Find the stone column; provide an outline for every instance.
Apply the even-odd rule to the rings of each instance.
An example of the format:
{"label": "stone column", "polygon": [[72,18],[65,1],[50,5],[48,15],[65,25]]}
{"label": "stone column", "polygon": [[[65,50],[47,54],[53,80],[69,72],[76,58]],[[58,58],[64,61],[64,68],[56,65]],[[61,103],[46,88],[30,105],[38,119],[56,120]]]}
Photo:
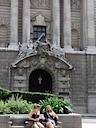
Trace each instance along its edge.
{"label": "stone column", "polygon": [[29,43],[30,35],[30,0],[23,0],[23,29],[22,38],[22,42],[23,44],[28,43]]}
{"label": "stone column", "polygon": [[11,19],[10,26],[10,44],[8,48],[9,49],[15,50],[18,49],[18,44],[17,46],[18,42],[18,0],[11,0],[11,16],[10,21]]}
{"label": "stone column", "polygon": [[88,22],[87,27],[88,38],[88,42],[87,46],[88,44],[87,51],[93,52],[91,51],[96,51],[95,42],[95,27],[94,14],[94,0],[87,0],[87,24]]}
{"label": "stone column", "polygon": [[60,47],[60,1],[58,0],[52,0],[52,41],[53,45],[58,47],[59,45]]}
{"label": "stone column", "polygon": [[72,47],[71,46],[71,0],[64,0],[63,5],[63,11],[64,9],[63,14],[63,21],[64,19],[63,24],[63,33],[64,37],[63,35],[64,40],[63,38],[64,45],[64,48],[66,52],[71,51],[69,50],[73,51]]}
{"label": "stone column", "polygon": [[82,39],[83,47],[86,48],[87,44],[87,0],[82,0],[82,11],[81,9],[82,13],[82,24],[83,22],[82,27]]}

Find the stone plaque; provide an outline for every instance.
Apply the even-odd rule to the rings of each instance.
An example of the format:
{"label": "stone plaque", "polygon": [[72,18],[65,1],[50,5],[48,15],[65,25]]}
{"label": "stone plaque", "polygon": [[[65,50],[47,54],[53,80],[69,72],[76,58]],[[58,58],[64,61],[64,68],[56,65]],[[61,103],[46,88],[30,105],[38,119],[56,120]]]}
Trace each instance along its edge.
{"label": "stone plaque", "polygon": [[50,9],[50,0],[31,0],[31,8],[35,8],[38,9],[36,8],[46,9]]}

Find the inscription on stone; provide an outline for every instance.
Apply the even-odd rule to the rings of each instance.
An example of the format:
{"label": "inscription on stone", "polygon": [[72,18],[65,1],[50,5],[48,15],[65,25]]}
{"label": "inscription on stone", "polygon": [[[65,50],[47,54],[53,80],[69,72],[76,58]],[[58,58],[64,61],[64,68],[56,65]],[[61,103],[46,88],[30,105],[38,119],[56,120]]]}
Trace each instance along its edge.
{"label": "inscription on stone", "polygon": [[31,8],[39,8],[50,9],[50,0],[31,0]]}

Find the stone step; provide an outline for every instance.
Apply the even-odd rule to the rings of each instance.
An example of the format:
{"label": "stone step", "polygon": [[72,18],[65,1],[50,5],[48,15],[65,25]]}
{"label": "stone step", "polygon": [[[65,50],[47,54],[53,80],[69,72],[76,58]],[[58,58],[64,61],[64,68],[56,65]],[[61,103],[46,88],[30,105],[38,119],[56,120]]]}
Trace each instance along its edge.
{"label": "stone step", "polygon": [[10,128],[25,128],[25,126],[10,126]]}

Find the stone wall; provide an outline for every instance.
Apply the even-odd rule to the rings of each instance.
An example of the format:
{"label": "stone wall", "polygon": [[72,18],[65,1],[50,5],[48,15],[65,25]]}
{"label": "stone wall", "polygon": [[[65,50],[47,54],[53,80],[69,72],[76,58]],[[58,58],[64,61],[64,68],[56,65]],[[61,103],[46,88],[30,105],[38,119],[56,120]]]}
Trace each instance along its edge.
{"label": "stone wall", "polygon": [[10,116],[8,115],[0,115],[0,128],[9,128],[9,124],[8,123],[10,120]]}
{"label": "stone wall", "polygon": [[[85,112],[93,113],[95,112],[96,104],[96,83],[96,69],[95,71],[96,63],[96,58],[95,54],[85,54],[84,52],[74,53],[66,54],[66,58],[67,58],[74,68],[74,69],[70,71],[69,77],[71,78],[70,81],[70,86],[71,84],[70,91],[70,98],[73,105],[74,110],[79,113],[87,113]],[[0,50],[0,86],[10,89],[10,72],[9,67],[12,62],[14,62],[15,59],[17,55],[17,52],[9,51],[2,50],[1,52]],[[93,104],[94,102],[94,106]]]}
{"label": "stone wall", "polygon": [[[71,78],[70,82],[71,88],[71,100],[73,104],[73,108],[77,111],[75,112],[83,113],[81,112],[86,113],[86,112],[90,113],[94,113],[95,112],[94,110],[96,107],[96,103],[95,105],[96,101],[95,99],[96,97],[96,90],[95,92],[96,88],[95,84],[96,82],[96,72],[95,68],[96,62],[96,58],[95,54],[91,55],[93,54],[86,54],[82,52],[81,51],[81,55],[80,53],[72,54],[67,54],[66,56],[70,63],[74,66],[74,70],[72,71],[70,76]],[[94,106],[93,104],[94,102]]]}
{"label": "stone wall", "polygon": [[10,72],[10,65],[15,59],[17,55],[17,54],[16,50],[14,53],[14,51],[0,50],[0,86],[6,88],[10,89],[10,74],[9,76]]}

